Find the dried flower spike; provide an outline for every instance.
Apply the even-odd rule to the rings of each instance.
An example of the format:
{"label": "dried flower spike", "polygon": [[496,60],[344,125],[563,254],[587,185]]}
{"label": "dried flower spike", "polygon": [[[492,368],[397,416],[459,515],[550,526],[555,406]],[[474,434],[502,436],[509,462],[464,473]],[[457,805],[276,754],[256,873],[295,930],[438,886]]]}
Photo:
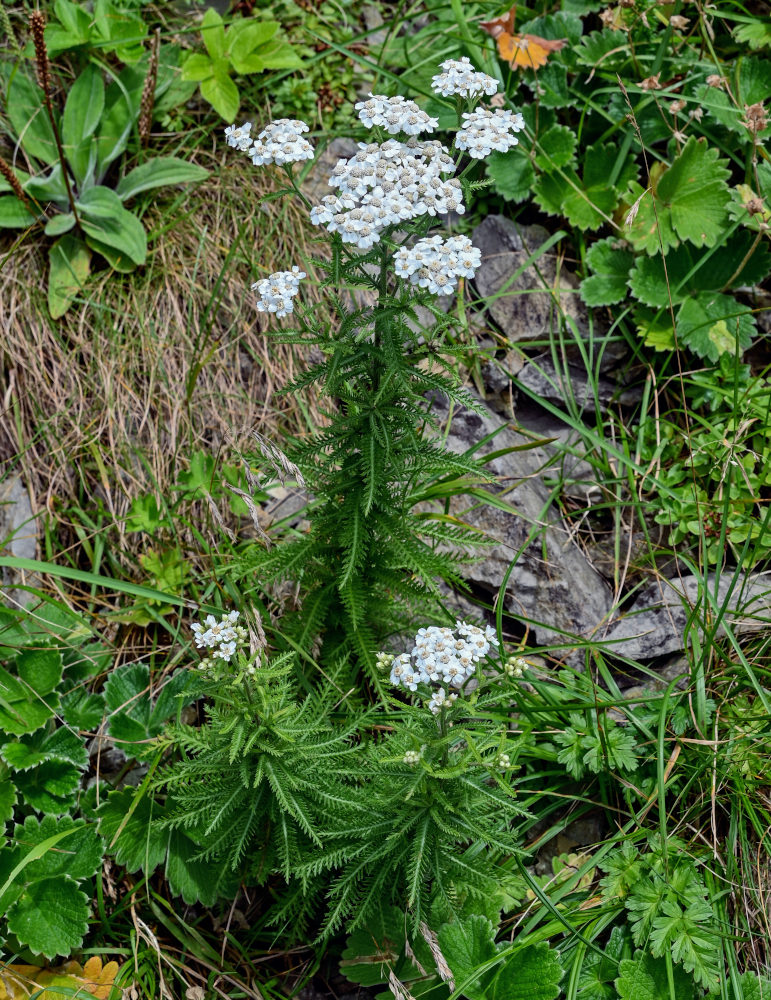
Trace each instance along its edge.
{"label": "dried flower spike", "polygon": [[40,11],[33,11],[30,16],[30,28],[32,32],[38,81],[45,95],[49,95],[52,87],[49,60],[44,36],[45,26],[45,15]]}

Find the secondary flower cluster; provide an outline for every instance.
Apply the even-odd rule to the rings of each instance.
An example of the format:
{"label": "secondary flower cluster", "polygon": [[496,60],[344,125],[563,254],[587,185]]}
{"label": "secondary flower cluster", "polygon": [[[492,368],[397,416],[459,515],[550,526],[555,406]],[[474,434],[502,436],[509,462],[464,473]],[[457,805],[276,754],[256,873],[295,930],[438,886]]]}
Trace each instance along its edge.
{"label": "secondary flower cluster", "polygon": [[420,629],[415,637],[415,645],[411,652],[395,656],[384,653],[377,654],[378,665],[383,668],[390,668],[390,682],[395,686],[400,686],[410,691],[416,691],[419,684],[442,684],[432,695],[426,706],[435,714],[443,707],[449,707],[457,697],[457,693],[446,694],[445,685],[450,688],[461,688],[468,678],[474,674],[477,664],[498,642],[494,629],[487,625],[484,629],[458,620],[454,628],[432,626]]}
{"label": "secondary flower cluster", "polygon": [[355,108],[359,114],[359,118],[368,129],[377,126],[385,129],[388,134],[393,135],[403,132],[414,137],[422,132],[431,132],[438,126],[438,120],[430,117],[426,112],[422,111],[416,103],[401,96],[387,97],[370,93],[368,101],[356,103]]}
{"label": "secondary flower cluster", "polygon": [[306,273],[294,266],[291,271],[277,272],[252,284],[251,288],[259,293],[260,297],[256,306],[259,311],[276,313],[277,317],[281,318],[293,312],[294,305],[293,299],[298,293],[300,280],[306,277]]}
{"label": "secondary flower cluster", "polygon": [[251,123],[245,123],[239,127],[233,125],[226,128],[225,133],[228,144],[248,154],[256,166],[274,163],[281,165],[311,159],[315,156],[313,147],[301,134],[310,130],[309,126],[300,120],[280,119],[269,124],[258,136],[256,140],[251,140]]}
{"label": "secondary flower cluster", "polygon": [[441,175],[454,173],[455,164],[447,149],[437,140],[420,141],[413,137],[404,143],[391,138],[382,144],[360,143],[357,152],[351,158],[338,160],[329,179],[330,186],[337,189],[337,195],[328,195],[311,212],[311,221],[339,234],[343,241],[366,250],[379,241],[382,232],[386,227],[427,214],[433,216],[453,211],[462,214],[465,210],[460,182],[454,178],[446,179]]}
{"label": "secondary flower cluster", "polygon": [[472,245],[471,240],[464,236],[453,236],[443,240],[439,235],[421,239],[412,247],[401,247],[395,256],[395,271],[398,276],[408,279],[411,283],[427,289],[430,293],[444,295],[455,291],[459,277],[472,278],[481,263],[481,251]]}
{"label": "secondary flower cluster", "polygon": [[506,110],[498,109],[494,111],[483,108],[479,108],[472,112],[463,114],[464,124],[455,137],[455,147],[467,151],[470,158],[481,159],[490,155],[493,150],[505,152],[517,145],[519,141],[514,134],[523,130],[525,126],[523,115]]}
{"label": "secondary flower cluster", "polygon": [[498,92],[498,81],[484,73],[476,71],[468,57],[463,57],[459,60],[448,59],[440,65],[442,72],[432,78],[432,88],[434,92],[442,96],[459,96],[465,98],[474,98],[483,95],[492,96]]}
{"label": "secondary flower cluster", "polygon": [[196,647],[211,650],[210,657],[201,661],[200,667],[204,670],[210,660],[221,660],[228,663],[240,644],[246,640],[248,635],[247,630],[238,624],[239,613],[236,609],[227,613],[223,613],[219,621],[211,614],[206,617],[203,624],[197,622],[192,624],[191,629],[194,635]]}

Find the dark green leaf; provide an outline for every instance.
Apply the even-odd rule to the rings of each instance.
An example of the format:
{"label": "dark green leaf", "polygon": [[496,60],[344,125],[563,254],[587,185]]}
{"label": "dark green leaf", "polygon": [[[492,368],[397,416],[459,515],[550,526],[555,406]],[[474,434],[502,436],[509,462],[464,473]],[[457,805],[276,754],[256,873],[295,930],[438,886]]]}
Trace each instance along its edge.
{"label": "dark green leaf", "polygon": [[0,199],[0,228],[15,229],[23,229],[35,224],[38,218],[37,214],[32,208],[31,202],[26,204],[14,195],[2,195]]}
{"label": "dark green leaf", "polygon": [[[91,252],[83,241],[69,233],[52,245],[49,251],[49,265],[48,300],[49,310],[53,319],[60,318],[84,289],[90,270]],[[67,219],[63,214],[56,218]]]}
{"label": "dark green leaf", "polygon": [[23,148],[28,155],[50,165],[58,161],[58,155],[53,130],[45,108],[42,90],[27,77],[23,71],[18,71],[13,75],[8,88],[8,98],[6,111],[16,138],[20,140]]}
{"label": "dark green leaf", "polygon": [[17,773],[14,779],[19,792],[31,807],[41,812],[58,815],[68,812],[73,805],[81,774],[79,768],[67,762],[54,760],[45,762],[27,771]]}
{"label": "dark green leaf", "polygon": [[41,954],[52,961],[57,955],[66,956],[81,944],[88,927],[89,903],[87,895],[79,889],[78,884],[67,876],[59,876],[27,885],[8,912],[7,917],[9,930],[34,953]]}
{"label": "dark green leaf", "polygon": [[94,134],[104,109],[105,95],[101,73],[95,65],[89,64],[76,79],[68,94],[62,119],[62,140],[67,157],[81,144],[82,140]]}
{"label": "dark green leaf", "polygon": [[153,157],[135,168],[121,178],[115,191],[122,200],[128,200],[143,191],[162,186],[200,181],[208,176],[207,170],[186,160],[174,157]]}
{"label": "dark green leaf", "polygon": [[487,158],[486,165],[487,176],[492,180],[495,191],[502,197],[515,202],[522,201],[529,196],[535,177],[533,166],[529,157],[524,149],[520,146],[516,150],[503,153],[495,151]]}
{"label": "dark green leaf", "polygon": [[38,696],[46,695],[54,691],[62,676],[63,665],[61,653],[56,649],[31,649],[22,651],[16,658],[16,668],[20,678],[29,685],[33,692]]}
{"label": "dark green leaf", "polygon": [[615,237],[608,237],[593,243],[586,256],[587,265],[593,273],[582,281],[580,288],[581,297],[588,306],[593,307],[615,304],[622,301],[628,294],[627,283],[630,269],[634,261],[634,254]]}
{"label": "dark green leaf", "polygon": [[14,840],[26,852],[65,830],[73,830],[70,834],[54,845],[39,858],[31,862],[24,868],[23,879],[27,882],[40,880],[59,875],[66,875],[77,881],[91,877],[99,870],[105,844],[97,833],[96,825],[66,816],[56,819],[50,815],[38,820],[34,817],[27,817],[23,825],[17,824],[14,830]]}

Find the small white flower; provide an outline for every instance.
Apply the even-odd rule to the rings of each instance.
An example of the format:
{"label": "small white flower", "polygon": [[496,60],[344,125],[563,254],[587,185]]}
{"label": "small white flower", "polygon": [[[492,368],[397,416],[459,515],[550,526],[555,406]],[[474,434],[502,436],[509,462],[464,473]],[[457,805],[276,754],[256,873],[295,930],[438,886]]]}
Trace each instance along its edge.
{"label": "small white flower", "polygon": [[252,144],[251,134],[252,122],[246,122],[240,126],[232,125],[225,128],[225,134],[228,145],[243,152],[247,152]]}
{"label": "small white flower", "polygon": [[357,103],[355,107],[363,124],[368,128],[378,126],[384,128],[391,136],[401,132],[414,136],[424,132],[432,132],[439,122],[420,109],[416,103],[399,96],[390,98],[380,95],[369,94],[369,100]]}
{"label": "small white flower", "polygon": [[448,59],[440,65],[442,72],[432,77],[432,88],[434,92],[442,96],[460,96],[466,98],[474,98],[483,95],[491,96],[498,92],[498,81],[484,73],[476,71],[468,57],[463,57],[459,60]]}
{"label": "small white flower", "polygon": [[481,251],[472,245],[471,241],[465,236],[456,236],[443,240],[440,236],[420,239],[413,247],[402,246],[395,256],[395,270],[398,275],[434,294],[448,294],[455,291],[459,277],[473,277],[481,263]]}
{"label": "small white flower", "polygon": [[493,111],[480,108],[472,112],[463,114],[464,124],[456,135],[455,142],[456,148],[467,151],[470,157],[480,159],[490,155],[493,150],[505,152],[519,143],[514,134],[523,130],[525,125],[522,115],[513,113],[509,110],[497,109]]}
{"label": "small white flower", "polygon": [[259,293],[260,297],[256,304],[257,311],[275,313],[280,318],[292,313],[294,306],[293,299],[298,293],[300,280],[308,276],[295,265],[291,271],[276,272],[265,278],[254,283],[251,287]]}
{"label": "small white flower", "polygon": [[298,120],[280,119],[267,125],[247,151],[251,157],[253,163],[258,166],[273,163],[280,165],[312,159],[315,154],[313,147],[301,134],[309,130],[308,124]]}

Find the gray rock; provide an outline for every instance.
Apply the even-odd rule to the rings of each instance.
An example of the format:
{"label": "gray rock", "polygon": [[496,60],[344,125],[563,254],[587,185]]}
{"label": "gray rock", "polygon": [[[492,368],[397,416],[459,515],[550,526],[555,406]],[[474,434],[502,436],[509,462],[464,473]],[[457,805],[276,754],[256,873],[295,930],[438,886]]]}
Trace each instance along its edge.
{"label": "gray rock", "polygon": [[[507,613],[529,621],[536,639],[541,644],[554,643],[570,648],[572,636],[590,638],[604,624],[612,606],[608,587],[571,538],[558,512],[549,506],[549,492],[540,479],[544,469],[550,468],[551,455],[542,447],[529,447],[492,460],[488,467],[498,478],[498,488],[491,488],[508,507],[504,510],[480,502],[470,507],[464,497],[458,497],[452,509],[494,543],[477,562],[466,569],[465,576],[474,585],[492,596],[496,595],[513,561],[515,565],[508,579],[504,600]],[[454,413],[446,443],[454,452],[463,452],[495,430],[502,430],[476,454],[481,455],[504,448],[530,446],[533,440],[507,426],[486,406],[480,414],[462,408]],[[434,413],[447,419],[447,402],[441,398],[435,400]]]}
{"label": "gray rock", "polygon": [[[38,532],[29,494],[19,477],[12,476],[0,483],[0,549],[3,553],[17,558],[34,559],[36,555]],[[21,585],[35,585],[37,579],[27,571],[4,568],[0,572],[0,600],[14,606],[27,606],[34,596],[27,591],[13,589]]]}
{"label": "gray rock", "polygon": [[[635,660],[646,660],[687,649],[686,627],[699,598],[700,582],[692,575],[666,580],[657,580],[645,587],[635,600],[630,609],[617,617],[609,626],[604,637],[605,652]],[[717,608],[726,607],[724,620],[738,636],[767,629],[771,626],[771,574],[747,575],[731,594],[732,582],[730,575],[726,574],[720,578],[715,599]],[[704,611],[711,608],[703,601],[691,627],[701,631]],[[715,576],[711,573],[706,583],[710,593],[715,595]],[[725,627],[721,623],[716,632],[717,636],[725,636]],[[677,660],[677,671],[684,669],[682,661]]]}
{"label": "gray rock", "polygon": [[489,313],[511,342],[530,341],[548,338],[560,326],[560,311],[573,322],[579,334],[586,335],[588,331],[588,312],[578,294],[578,279],[561,266],[558,273],[556,256],[547,252],[526,267],[525,263],[548,238],[548,233],[539,226],[518,228],[513,222],[501,216],[489,216],[473,231],[472,241],[482,252],[482,263],[474,279],[479,295],[486,299]]}

